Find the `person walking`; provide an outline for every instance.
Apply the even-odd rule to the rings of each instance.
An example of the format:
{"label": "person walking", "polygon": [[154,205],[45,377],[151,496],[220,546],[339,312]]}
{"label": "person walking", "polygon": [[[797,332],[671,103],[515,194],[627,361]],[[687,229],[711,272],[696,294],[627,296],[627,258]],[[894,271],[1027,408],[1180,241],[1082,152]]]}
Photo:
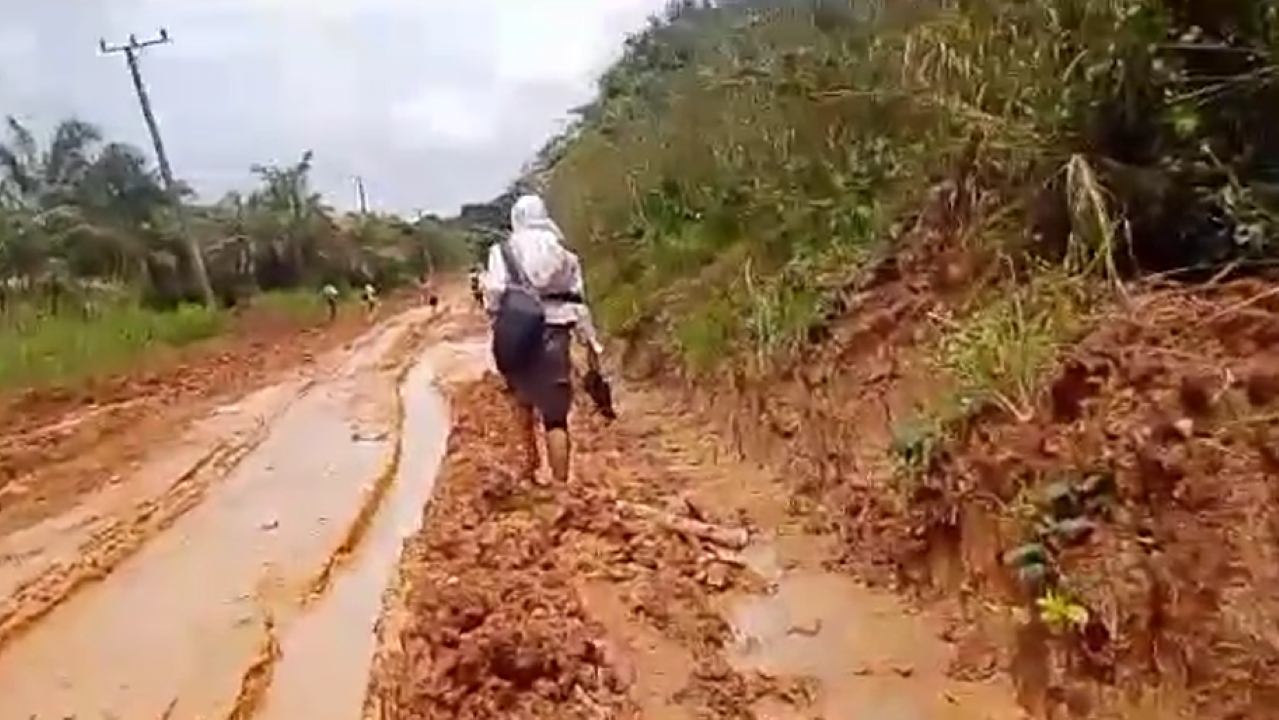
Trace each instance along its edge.
{"label": "person walking", "polygon": [[325,304],[327,312],[327,320],[330,324],[336,320],[338,308],[339,292],[337,288],[331,283],[326,283],[321,290],[321,294]]}
{"label": "person walking", "polygon": [[598,375],[603,351],[587,304],[580,259],[567,247],[563,233],[551,218],[544,202],[536,195],[523,195],[511,210],[511,232],[508,238],[490,247],[487,270],[482,277],[485,306],[492,320],[493,358],[512,398],[523,455],[521,473],[525,479],[535,479],[540,466],[537,440],[539,418],[544,431],[548,463],[553,481],[562,485],[569,480],[571,447],[568,419],[572,401],[572,370],[571,347],[574,334],[585,347],[591,371]]}
{"label": "person walking", "polygon": [[485,306],[484,292],[482,287],[481,270],[477,267],[473,267],[470,271],[469,276],[470,292],[473,300],[477,307],[483,309]]}
{"label": "person walking", "polygon": [[379,306],[379,298],[375,287],[371,282],[363,285],[361,295],[365,308],[366,315],[371,318],[374,316]]}

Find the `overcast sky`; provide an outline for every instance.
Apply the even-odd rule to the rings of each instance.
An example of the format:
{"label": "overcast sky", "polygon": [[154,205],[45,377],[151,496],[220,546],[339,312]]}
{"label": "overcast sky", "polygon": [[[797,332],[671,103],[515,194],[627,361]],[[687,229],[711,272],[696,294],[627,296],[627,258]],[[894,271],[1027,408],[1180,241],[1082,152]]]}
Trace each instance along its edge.
{"label": "overcast sky", "polygon": [[247,168],[255,162],[293,162],[308,148],[316,152],[315,182],[334,205],[353,205],[353,176],[364,176],[371,204],[380,210],[453,212],[460,203],[486,199],[500,191],[521,165],[562,122],[567,110],[591,98],[594,78],[620,50],[622,39],[664,4],[660,0],[43,0],[8,3],[0,22],[0,114],[12,114],[42,130],[70,114],[100,124],[108,135],[150,148],[122,56],[100,56],[97,40],[122,41],[133,31],[144,39],[165,26],[175,42],[145,51],[143,69],[176,173],[209,197],[253,183]]}

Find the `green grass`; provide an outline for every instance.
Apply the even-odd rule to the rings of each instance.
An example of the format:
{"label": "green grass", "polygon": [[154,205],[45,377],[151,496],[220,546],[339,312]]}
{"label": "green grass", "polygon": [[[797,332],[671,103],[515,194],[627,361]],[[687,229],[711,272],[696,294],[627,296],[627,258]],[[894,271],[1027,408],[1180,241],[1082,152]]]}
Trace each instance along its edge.
{"label": "green grass", "polygon": [[[254,307],[265,309],[274,314],[307,323],[317,322],[326,318],[327,310],[324,300],[317,291],[309,289],[299,289],[266,293],[252,299]],[[343,299],[348,301],[355,297],[355,292],[348,292]]]}
{"label": "green grass", "polygon": [[102,308],[91,318],[78,313],[42,314],[20,308],[0,319],[0,392],[30,387],[73,385],[96,376],[124,370],[143,356],[158,349],[182,347],[222,333],[227,325],[227,318],[221,312],[194,305],[182,306],[175,310],[162,312],[123,303]]}
{"label": "green grass", "polygon": [[[1208,264],[1267,250],[1241,238],[1279,236],[1279,197],[1252,157],[1273,157],[1279,146],[1267,131],[1279,99],[1273,20],[1261,21],[1257,3],[1202,9],[1227,37],[1211,36],[1159,0],[1060,0],[882,3],[762,0],[709,10],[674,2],[665,19],[629,41],[624,57],[603,75],[599,100],[583,108],[581,122],[556,143],[537,182],[584,261],[593,295],[606,299],[601,323],[611,332],[625,333],[636,318],[662,318],[634,340],[657,344],[698,369],[714,358],[757,362],[793,351],[834,291],[855,281],[871,259],[893,254],[922,204],[944,179],[972,203],[937,220],[977,257],[1005,255],[1043,259],[1117,287],[1121,264],[1137,270],[1147,261]],[[1223,210],[1247,227],[1204,244],[1186,229]],[[1228,78],[1213,67],[1229,54],[1258,59]],[[1138,258],[1137,239],[1161,237],[1160,250]]]}
{"label": "green grass", "polygon": [[989,404],[995,404],[1022,422],[1032,417],[1041,392],[1043,380],[1057,360],[1061,344],[1083,324],[1086,301],[1079,278],[1056,270],[1044,269],[1025,286],[997,288],[995,297],[981,297],[973,311],[958,319],[938,318],[943,327],[932,354],[933,364],[954,383],[955,398],[961,406],[972,409]]}
{"label": "green grass", "polygon": [[[35,305],[17,305],[0,317],[0,394],[31,387],[72,386],[96,377],[124,371],[146,356],[183,347],[222,334],[230,329],[230,315],[224,311],[207,309],[198,305],[184,305],[169,311],[150,310],[130,301],[122,300],[101,306],[90,316],[74,311],[55,313],[39,310]],[[308,289],[268,293],[252,298],[254,312],[263,312],[305,325],[323,322],[327,309],[318,294]]]}

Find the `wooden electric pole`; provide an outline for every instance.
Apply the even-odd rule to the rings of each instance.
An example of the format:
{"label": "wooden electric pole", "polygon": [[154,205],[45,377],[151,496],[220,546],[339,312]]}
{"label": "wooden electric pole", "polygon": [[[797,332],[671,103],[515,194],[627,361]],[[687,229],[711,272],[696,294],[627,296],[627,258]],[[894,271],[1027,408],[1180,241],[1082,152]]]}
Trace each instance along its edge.
{"label": "wooden electric pole", "polygon": [[172,42],[166,30],[161,29],[157,37],[140,42],[135,35],[130,35],[126,44],[109,45],[104,39],[99,41],[102,54],[124,54],[143,117],[150,135],[165,188],[172,204],[180,235],[186,247],[196,283],[206,305],[210,307],[216,307],[216,299],[198,243],[189,230],[184,208],[142,75],[139,64],[139,52],[146,48]]}
{"label": "wooden electric pole", "polygon": [[354,180],[355,184],[357,204],[361,215],[366,215],[369,213],[366,189],[362,176],[356,176]]}

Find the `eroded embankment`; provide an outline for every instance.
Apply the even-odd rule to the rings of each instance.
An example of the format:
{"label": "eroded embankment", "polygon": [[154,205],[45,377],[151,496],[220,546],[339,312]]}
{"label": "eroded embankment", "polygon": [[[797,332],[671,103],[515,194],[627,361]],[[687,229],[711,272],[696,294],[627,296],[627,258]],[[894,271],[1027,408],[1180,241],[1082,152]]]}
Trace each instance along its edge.
{"label": "eroded embankment", "polygon": [[514,478],[507,406],[495,377],[457,387],[451,398],[454,422],[444,466],[420,533],[406,544],[397,585],[381,628],[381,648],[370,687],[366,718],[554,718],[649,717],[747,717],[752,703],[764,694],[787,692],[778,682],[733,672],[722,655],[730,630],[711,605],[746,579],[740,563],[725,562],[694,539],[666,531],[623,511],[623,500],[655,506],[676,492],[684,478],[643,447],[657,441],[604,425],[584,411],[574,420],[579,466],[570,488],[529,485]]}
{"label": "eroded embankment", "polygon": [[[1067,352],[1035,416],[1026,423],[999,416],[981,418],[957,437],[907,516],[913,534],[930,542],[912,548],[957,569],[969,588],[1014,604],[1047,591],[1010,583],[999,553],[1042,546],[1058,596],[1088,613],[1062,630],[1033,623],[1019,631],[1016,651],[1002,656],[1022,682],[1026,703],[1035,708],[1130,717],[1139,712],[1162,717],[1189,710],[1197,718],[1269,718],[1279,698],[1279,642],[1272,625],[1279,612],[1279,407],[1279,299],[1272,284],[1248,281],[1207,289],[1152,288],[1103,313],[1095,328]],[[1040,605],[1034,618],[1055,612]],[[1052,529],[1045,538],[1035,531],[1046,525]]]}
{"label": "eroded embankment", "polygon": [[[1248,281],[1205,288],[1138,288],[1097,313],[1084,336],[1065,349],[1031,420],[986,411],[950,428],[922,477],[904,478],[889,459],[893,424],[946,389],[927,358],[935,333],[932,311],[957,306],[946,260],[927,257],[889,267],[847,301],[799,368],[753,383],[737,379],[697,393],[706,417],[715,418],[746,454],[786,469],[795,510],[815,526],[836,528],[844,537],[844,565],[862,578],[916,590],[927,603],[946,598],[954,611],[958,677],[983,677],[1008,673],[1019,683],[1022,703],[1037,714],[1072,717],[1167,717],[1186,712],[1202,718],[1268,718],[1279,699],[1279,640],[1272,631],[1279,579],[1274,549],[1279,536],[1274,480],[1279,474],[1279,296],[1268,283]],[[1029,581],[1008,564],[1011,555],[1042,550],[1045,582]],[[1076,508],[1058,519],[1047,495]]]}

